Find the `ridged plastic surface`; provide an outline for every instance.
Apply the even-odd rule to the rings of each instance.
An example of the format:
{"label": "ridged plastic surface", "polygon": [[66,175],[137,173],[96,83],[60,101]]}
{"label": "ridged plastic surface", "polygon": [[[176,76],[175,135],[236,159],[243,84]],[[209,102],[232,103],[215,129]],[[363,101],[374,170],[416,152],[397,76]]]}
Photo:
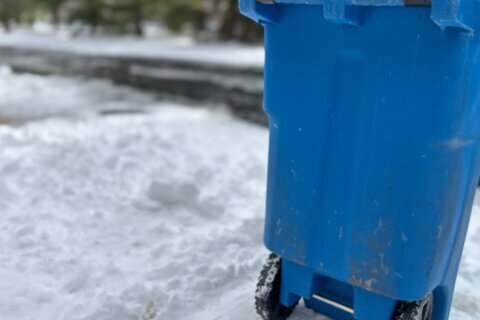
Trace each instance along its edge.
{"label": "ridged plastic surface", "polygon": [[[290,303],[295,295],[309,297],[309,289],[296,284],[309,282],[314,272],[394,300],[419,300],[435,291],[434,319],[447,319],[457,271],[479,174],[480,100],[480,50],[478,34],[468,30],[480,30],[478,18],[470,20],[469,28],[440,28],[431,18],[434,7],[407,7],[367,6],[360,9],[356,26],[335,24],[324,18],[326,5],[284,4],[278,2],[272,5],[254,4],[255,16],[264,24],[266,56],[265,75],[265,108],[270,120],[270,149],[265,242],[269,249],[300,267],[285,275],[284,300]],[[471,1],[470,17],[479,17],[479,3]],[[243,0],[241,8],[247,8],[251,1]]]}
{"label": "ridged plastic surface", "polygon": [[[272,3],[279,4],[285,3],[285,4],[308,5],[314,6],[323,5],[323,15],[325,19],[337,24],[358,25],[361,21],[362,7],[371,6],[399,6],[410,5],[410,3],[423,4],[427,4],[431,5],[431,19],[442,29],[451,27],[461,29],[467,31],[473,31],[473,27],[478,17],[478,13],[474,9],[476,2],[475,0],[422,0],[418,1],[400,0],[271,0]],[[240,0],[240,9],[242,13],[256,21],[261,22],[272,22],[279,18],[277,6],[264,4],[257,0]]]}
{"label": "ridged plastic surface", "polygon": [[478,62],[479,49],[477,37],[469,33],[454,31],[443,32],[429,20],[430,10],[425,8],[367,8],[362,27],[338,27],[321,18],[321,6],[281,5],[281,23],[266,24],[265,108],[270,118],[271,135],[267,210],[266,243],[269,248],[282,256],[353,284],[403,299],[419,299],[441,283],[451,258],[461,249],[478,176],[479,100],[478,89],[480,72]]}

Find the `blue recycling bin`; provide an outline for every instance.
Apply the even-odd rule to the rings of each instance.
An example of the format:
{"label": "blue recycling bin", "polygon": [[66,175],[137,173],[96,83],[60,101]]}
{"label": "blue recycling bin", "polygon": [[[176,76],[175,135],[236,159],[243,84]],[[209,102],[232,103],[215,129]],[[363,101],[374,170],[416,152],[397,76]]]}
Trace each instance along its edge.
{"label": "blue recycling bin", "polygon": [[272,253],[260,278],[256,296],[258,313],[265,319],[287,319],[297,302],[303,298],[307,306],[334,319],[384,320],[389,319],[448,319],[455,282],[479,175],[480,97],[480,4],[473,0],[352,0],[240,0],[240,12],[264,25],[266,54],[264,107],[269,117],[270,139],[265,236],[265,244]]}

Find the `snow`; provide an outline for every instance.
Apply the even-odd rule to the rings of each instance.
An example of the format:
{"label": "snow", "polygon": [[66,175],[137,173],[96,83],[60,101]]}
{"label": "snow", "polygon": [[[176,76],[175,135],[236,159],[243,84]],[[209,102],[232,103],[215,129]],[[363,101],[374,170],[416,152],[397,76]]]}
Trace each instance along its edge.
{"label": "snow", "polygon": [[141,39],[121,37],[73,37],[24,30],[0,36],[0,47],[11,47],[41,50],[54,50],[58,52],[67,52],[77,54],[122,57],[134,57],[151,58],[181,61],[188,61],[238,67],[245,67],[262,68],[264,63],[264,50],[262,46],[254,45],[247,45],[236,43],[198,43],[188,38],[173,38]]}
{"label": "snow", "polygon": [[[28,124],[19,129],[3,127],[0,132],[2,191],[0,206],[2,212],[0,261],[0,313],[7,319],[29,319],[35,309],[36,319],[190,319],[203,309],[223,303],[220,296],[242,295],[255,290],[244,286],[253,283],[265,254],[257,244],[261,243],[261,220],[266,136],[262,129],[231,120],[228,116],[214,115],[204,110],[187,110],[165,106],[161,112],[147,116],[122,116],[84,121],[49,120],[45,122]],[[231,144],[232,133],[239,131],[245,133],[239,143]]]}
{"label": "snow", "polygon": [[155,102],[155,96],[125,87],[115,86],[106,81],[98,80],[83,81],[79,79],[59,77],[44,77],[28,74],[14,74],[10,68],[0,66],[0,116],[7,118],[13,118],[17,121],[22,121],[45,118],[56,116],[82,117],[94,115],[100,112],[131,112],[142,111]]}
{"label": "snow", "polygon": [[[257,277],[268,254],[262,243],[268,133],[264,128],[242,122],[217,109],[202,108],[158,100],[151,95],[99,81],[83,81],[76,79],[13,74],[4,67],[0,74],[0,117],[12,120],[16,125],[0,125],[0,315],[5,320],[53,319],[84,320],[151,320],[155,319],[226,320],[258,319],[253,306]],[[461,268],[452,316],[453,320],[480,319],[480,199],[477,198]],[[300,306],[291,319],[325,319]],[[140,109],[141,113],[114,113],[102,117],[101,111],[117,108],[127,110]]]}

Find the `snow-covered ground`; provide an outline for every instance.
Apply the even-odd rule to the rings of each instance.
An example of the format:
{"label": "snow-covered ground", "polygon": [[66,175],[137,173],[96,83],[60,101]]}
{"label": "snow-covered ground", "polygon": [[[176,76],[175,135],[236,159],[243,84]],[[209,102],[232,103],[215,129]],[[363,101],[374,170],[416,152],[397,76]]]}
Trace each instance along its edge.
{"label": "snow-covered ground", "polygon": [[115,38],[101,37],[96,38],[88,37],[80,37],[72,38],[68,36],[60,36],[48,33],[41,33],[25,30],[7,34],[0,34],[0,46],[12,46],[18,48],[26,48],[30,49],[63,51],[86,55],[144,57],[197,62],[233,66],[262,68],[264,61],[264,50],[262,46],[245,45],[236,43],[197,43],[188,38],[175,38],[141,39],[119,37]]}
{"label": "snow-covered ground", "polygon": [[101,112],[105,113],[138,112],[148,110],[155,102],[155,96],[126,87],[113,86],[110,82],[99,80],[83,81],[79,79],[60,77],[44,77],[28,74],[17,75],[12,72],[10,68],[0,65],[0,117],[9,118],[17,122],[52,117],[71,117],[75,118],[96,115]]}
{"label": "snow-covered ground", "polygon": [[[0,126],[0,319],[11,320],[125,320],[184,320],[257,320],[252,304],[257,276],[267,252],[262,245],[262,233],[267,143],[267,130],[238,120],[218,110],[195,108],[156,100],[153,96],[103,82],[89,82],[65,78],[13,74],[4,67],[0,73],[0,119],[19,119],[22,125]],[[452,318],[456,320],[480,319],[480,203],[477,200],[463,259]],[[293,316],[292,320],[323,319],[300,307]],[[141,109],[144,113],[99,115],[97,111]]]}

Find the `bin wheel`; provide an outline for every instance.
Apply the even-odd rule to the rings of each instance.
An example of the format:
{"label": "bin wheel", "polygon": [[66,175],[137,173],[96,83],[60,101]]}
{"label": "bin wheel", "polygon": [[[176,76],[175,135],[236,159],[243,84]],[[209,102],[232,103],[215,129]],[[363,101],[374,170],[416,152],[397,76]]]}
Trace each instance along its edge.
{"label": "bin wheel", "polygon": [[291,314],[296,306],[296,304],[291,307],[286,307],[280,304],[281,271],[281,258],[275,254],[272,253],[267,259],[259,278],[256,290],[255,300],[255,304],[257,312],[263,320],[286,320]]}
{"label": "bin wheel", "polygon": [[397,310],[395,320],[432,320],[433,314],[433,295],[429,295],[428,297],[420,301],[412,302],[401,302]]}

